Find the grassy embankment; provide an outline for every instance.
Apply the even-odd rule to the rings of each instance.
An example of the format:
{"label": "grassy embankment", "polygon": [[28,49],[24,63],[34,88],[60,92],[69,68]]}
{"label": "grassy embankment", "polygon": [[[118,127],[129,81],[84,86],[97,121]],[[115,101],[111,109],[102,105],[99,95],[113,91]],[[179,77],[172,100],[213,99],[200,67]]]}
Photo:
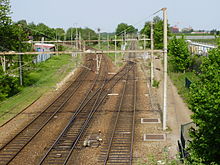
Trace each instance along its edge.
{"label": "grassy embankment", "polygon": [[186,77],[192,82],[196,81],[198,78],[194,72],[177,73],[173,72],[168,72],[168,74],[170,78],[174,84],[177,88],[178,89],[178,93],[181,95],[185,102],[187,101],[190,96],[189,95],[189,89],[185,87],[185,79]]}
{"label": "grassy embankment", "polygon": [[206,44],[217,45],[217,40],[215,39],[191,39],[191,41],[202,43]]}
{"label": "grassy embankment", "polygon": [[207,33],[203,34],[199,34],[185,33],[174,33],[175,35],[180,36],[184,35],[185,36],[215,36],[213,34],[209,34]]}
{"label": "grassy embankment", "polygon": [[[199,71],[199,68],[202,62],[203,58],[206,58],[202,56],[200,56],[192,55],[191,60],[192,60],[191,69],[190,69],[184,73],[180,72],[175,72],[174,73],[172,64],[168,62],[168,74],[170,78],[174,84],[177,88],[178,89],[178,93],[181,95],[185,102],[187,102],[188,98],[190,97],[189,93],[190,89],[185,86],[186,84],[185,78],[186,78],[192,82],[192,83],[198,81],[199,79],[198,75],[196,74],[196,70]],[[168,60],[169,62],[169,58],[168,56]]]}
{"label": "grassy embankment", "polygon": [[30,73],[30,77],[37,81],[31,86],[22,88],[21,92],[20,92],[16,95],[12,97],[7,99],[0,103],[0,125],[14,116],[46,92],[50,91],[55,89],[57,83],[61,81],[68,73],[76,67],[76,60],[80,61],[80,57],[74,59],[74,58],[69,55],[62,55],[58,56],[54,56],[50,59],[37,65],[37,69],[33,71]]}

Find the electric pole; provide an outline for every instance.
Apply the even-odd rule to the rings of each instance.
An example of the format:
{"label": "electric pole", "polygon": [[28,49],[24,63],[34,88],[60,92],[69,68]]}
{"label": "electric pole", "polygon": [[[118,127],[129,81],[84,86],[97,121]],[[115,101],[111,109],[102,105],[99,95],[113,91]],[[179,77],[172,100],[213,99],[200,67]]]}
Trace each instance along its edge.
{"label": "electric pole", "polygon": [[[20,53],[18,57],[19,65],[19,74],[20,86],[23,86],[23,73],[22,68],[23,58],[21,54]],[[19,52],[21,52],[21,36],[20,34],[18,38],[19,40]],[[18,26],[21,27],[20,23]]]}
{"label": "electric pole", "polygon": [[115,66],[116,64],[116,55],[117,45],[116,41],[117,37],[115,34]]}
{"label": "electric pole", "polygon": [[59,55],[58,52],[59,51],[58,48],[58,33],[56,28],[56,41],[55,48],[57,52],[56,55],[58,56]]}
{"label": "electric pole", "polygon": [[98,45],[99,47],[99,51],[101,49],[100,38],[101,38],[100,33],[100,28],[97,29],[97,30],[99,34]]}
{"label": "electric pole", "polygon": [[144,51],[146,48],[146,35],[144,33]]}
{"label": "electric pole", "polygon": [[[107,35],[107,39],[108,45],[107,43],[108,47],[108,51],[110,50],[109,37],[109,35]],[[109,52],[108,53],[109,56]]]}
{"label": "electric pole", "polygon": [[79,40],[79,49],[82,50],[82,42],[81,33],[79,31],[79,38],[78,36]]}
{"label": "electric pole", "polygon": [[164,94],[163,109],[163,130],[166,130],[167,128],[167,122],[166,124],[167,120],[167,8],[163,8],[163,10],[162,8],[163,12],[164,28],[164,85],[163,89],[164,88],[163,92]]}
{"label": "electric pole", "polygon": [[6,72],[6,56],[4,56],[3,59],[3,72]]}
{"label": "electric pole", "polygon": [[91,35],[89,31],[89,40],[88,45],[90,45]]}
{"label": "electric pole", "polygon": [[71,47],[72,45],[72,26],[71,28]]}
{"label": "electric pole", "polygon": [[154,56],[153,52],[154,46],[154,39],[153,36],[154,38],[153,32],[154,34],[153,27],[153,22],[151,22],[151,87],[153,87],[154,73]]}
{"label": "electric pole", "polygon": [[20,86],[23,86],[23,78],[22,65],[22,56],[20,53],[19,58],[19,74]]}
{"label": "electric pole", "polygon": [[78,34],[77,23],[76,26],[75,31],[76,29],[75,33],[76,33],[75,37],[76,45],[76,49],[78,49]]}

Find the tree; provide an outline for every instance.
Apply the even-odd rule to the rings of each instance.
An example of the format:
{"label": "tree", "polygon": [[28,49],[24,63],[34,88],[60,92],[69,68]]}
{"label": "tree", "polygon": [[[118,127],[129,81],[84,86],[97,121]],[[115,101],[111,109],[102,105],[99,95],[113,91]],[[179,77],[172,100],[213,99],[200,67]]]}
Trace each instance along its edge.
{"label": "tree", "polygon": [[[24,30],[22,26],[22,24],[12,23],[11,17],[9,16],[11,12],[10,13],[10,9],[9,0],[0,0],[0,51],[24,51],[27,49],[28,45],[22,42],[27,40],[27,34]],[[8,63],[12,63],[12,60],[13,56],[7,56],[6,59],[6,69],[8,65]],[[3,61],[2,57],[0,57],[1,58],[0,62],[2,63]]]}
{"label": "tree", "polygon": [[29,29],[29,35],[32,36],[33,40],[37,41],[35,40],[40,41],[43,37],[46,40],[55,40],[56,38],[56,29],[48,27],[48,26],[43,23],[40,23],[36,25],[34,23],[30,23],[29,25],[28,23],[27,29]]}
{"label": "tree", "polygon": [[64,40],[65,36],[65,30],[62,28],[57,28],[55,29],[56,33],[56,39],[60,40]]}
{"label": "tree", "polygon": [[[22,41],[23,41],[27,40],[27,36],[22,27],[23,24],[27,23],[23,20],[19,22],[21,23],[13,23],[12,22],[10,15],[11,14],[10,9],[10,1],[8,0],[0,0],[0,51],[19,51],[19,49],[22,49],[27,45],[23,46]],[[20,24],[21,26],[19,26]]]}
{"label": "tree", "polygon": [[175,35],[169,42],[168,49],[169,61],[172,65],[174,71],[177,72],[184,72],[189,66],[191,61],[190,58],[190,54],[188,49],[188,45],[183,38],[179,39],[175,38],[177,37]]}
{"label": "tree", "polygon": [[95,31],[91,29],[86,27],[85,29],[81,28],[76,28],[78,29],[74,28],[70,28],[68,29],[66,34],[67,36],[67,40],[71,40],[71,36],[72,34],[72,39],[75,40],[76,38],[76,31],[81,34],[82,39],[86,40],[90,39],[93,40],[97,40],[98,38],[98,36]]}
{"label": "tree", "polygon": [[81,33],[83,39],[97,40],[98,38],[98,37],[97,33],[93,30],[87,27],[84,29],[79,29],[79,30]]}
{"label": "tree", "polygon": [[20,91],[19,90],[19,89],[17,81],[18,81],[17,78],[12,77],[7,75],[0,75],[0,101],[1,101],[8,97],[12,96]]}
{"label": "tree", "polygon": [[138,32],[137,28],[136,30],[134,26],[126,24],[127,23],[121,23],[117,26],[116,31],[116,35],[123,35],[124,33],[127,34],[133,34],[131,33],[136,34]]}
{"label": "tree", "polygon": [[29,26],[28,25],[26,20],[19,20],[19,22],[18,20],[16,24],[18,24],[25,28],[25,27]]}
{"label": "tree", "polygon": [[210,51],[208,57],[204,58],[203,62],[201,66],[201,74],[197,76],[199,76],[199,81],[192,84],[190,91],[191,96],[189,100],[190,108],[193,113],[192,118],[197,127],[196,129],[191,129],[190,133],[192,140],[189,146],[189,154],[190,152],[189,161],[193,164],[200,164],[198,163],[207,164],[220,164],[220,98],[220,69],[219,71],[220,65],[220,49],[217,48]]}
{"label": "tree", "polygon": [[0,0],[0,25],[1,27],[6,25],[10,25],[12,22],[11,17],[9,16],[11,12],[10,11],[10,4],[9,0]]}
{"label": "tree", "polygon": [[[163,47],[163,20],[159,17],[157,16],[153,18],[153,22],[154,34],[154,45],[155,49],[162,49]],[[151,30],[151,22],[146,22],[143,28],[144,29],[141,29],[140,33],[144,35],[146,35],[147,38],[150,38]],[[168,36],[170,36],[170,31],[168,31]],[[146,45],[149,46],[150,46],[150,44]],[[168,24],[168,28],[169,30],[169,26]]]}
{"label": "tree", "polygon": [[[76,28],[69,28],[66,33],[66,39],[68,40],[72,40],[70,39],[74,40],[76,37]],[[71,38],[71,36],[72,36],[72,37]]]}
{"label": "tree", "polygon": [[8,48],[5,47],[5,39],[6,39],[10,38],[4,33],[7,33],[9,30],[9,26],[11,25],[12,21],[10,15],[9,17],[10,13],[10,9],[9,0],[0,0],[0,51],[7,51]]}

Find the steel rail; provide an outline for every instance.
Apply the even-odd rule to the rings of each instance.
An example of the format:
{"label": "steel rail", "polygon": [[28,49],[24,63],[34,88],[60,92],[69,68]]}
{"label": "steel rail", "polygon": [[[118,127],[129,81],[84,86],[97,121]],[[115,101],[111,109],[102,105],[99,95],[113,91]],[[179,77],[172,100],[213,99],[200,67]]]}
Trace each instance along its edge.
{"label": "steel rail", "polygon": [[109,156],[113,140],[113,139],[116,129],[119,117],[119,115],[121,111],[122,104],[124,97],[125,92],[127,83],[128,76],[127,74],[126,82],[124,84],[123,89],[122,96],[120,100],[119,108],[117,109],[119,109],[117,114],[116,119],[114,126],[113,131],[111,135],[111,137],[108,148],[106,158],[105,156],[104,164],[108,164],[107,163]]}
{"label": "steel rail", "polygon": [[[107,97],[110,90],[112,90],[112,89],[118,82],[119,81],[123,78],[126,73],[124,75],[123,73],[123,77],[122,75],[118,80],[114,82],[114,86],[113,84],[112,87],[106,90],[106,93],[104,93],[102,99],[100,96],[100,100],[97,104],[95,108],[94,106],[94,109],[90,112],[89,116],[85,122],[79,134],[73,144],[70,152],[68,155],[68,156],[63,164],[64,165],[66,165],[68,162],[71,156],[73,151],[81,137],[85,131],[89,124],[93,116],[98,109],[101,105],[106,97]],[[102,93],[101,91],[100,94]]]}
{"label": "steel rail", "polygon": [[[129,84],[128,84],[130,80],[129,79],[129,73],[127,76],[126,81],[124,84],[122,93],[120,101],[116,118],[114,123],[113,129],[109,143],[107,147],[107,153],[105,154],[104,161],[104,165],[108,164],[110,156],[111,156],[111,151],[113,148],[113,143],[114,145],[114,147],[126,147],[127,143],[127,142],[118,143],[120,142],[115,143],[114,144],[113,141],[121,136],[122,135],[118,136],[119,132],[122,133],[126,132],[127,133],[125,134],[130,134],[130,132],[127,132],[125,130],[129,131],[128,130],[122,126],[120,126],[120,122],[122,122],[118,120],[122,120],[126,118],[127,117],[128,119],[126,119],[128,127],[129,127],[129,124],[131,124],[131,133],[129,136],[131,138],[130,145],[130,151],[126,154],[125,153],[117,155],[117,152],[113,154],[113,159],[112,156],[110,160],[114,159],[115,160],[119,162],[114,162],[114,164],[120,163],[128,164],[124,162],[120,162],[120,161],[124,161],[126,157],[126,161],[129,161],[129,164],[132,164],[133,151],[134,133],[135,116],[136,102],[136,88],[135,71],[135,67],[136,69],[135,65],[132,71],[134,72],[133,76],[134,76],[133,80],[131,80],[133,84],[133,92],[132,90],[133,96],[133,105],[132,116],[128,115],[129,116],[123,115],[121,114],[125,112],[127,113],[131,113],[130,112],[122,111],[124,102],[126,98],[125,93],[127,91],[128,91]],[[123,151],[123,149],[118,149],[118,153],[124,152]],[[132,123],[129,123],[129,119],[131,117],[132,117],[132,121],[130,121]],[[129,156],[128,160],[126,156],[127,155],[129,155]],[[116,130],[118,130],[117,133],[116,135]],[[117,145],[119,146],[115,146],[115,145]],[[122,127],[122,131],[121,129]]]}
{"label": "steel rail", "polygon": [[130,165],[132,165],[133,157],[133,146],[134,142],[135,130],[135,125],[136,111],[137,95],[137,88],[136,73],[136,68],[135,66],[134,75],[135,78],[134,83],[134,90],[133,88],[134,92],[133,90],[134,95],[134,99],[133,102],[134,100],[133,108],[133,112],[132,127],[132,136],[131,140],[130,153]]}
{"label": "steel rail", "polygon": [[[95,99],[93,104],[93,108],[90,109],[92,109],[89,113],[86,120],[85,120],[77,134],[73,139],[73,140],[71,143],[71,149],[65,152],[67,152],[66,159],[62,162],[64,163],[59,162],[59,163],[57,161],[57,164],[65,164],[67,163],[71,155],[74,148],[82,135],[87,127],[93,115],[103,101],[107,95],[109,91],[110,90],[106,90],[106,92],[104,96],[100,99],[101,94],[103,93],[103,89],[110,80],[114,80],[112,79],[117,75],[114,75],[111,79],[107,81],[98,89],[97,90],[89,100],[85,103],[83,107],[80,108],[80,110],[78,110],[79,113],[73,115],[72,119],[70,120],[68,125],[65,128],[57,139],[44,156],[41,160],[39,164],[44,164],[47,158],[52,150],[56,148],[56,146],[59,142],[59,140],[62,140],[62,137],[66,137],[67,134],[71,127],[72,127],[75,120],[77,116],[84,107],[93,99]],[[114,83],[116,84],[119,80]],[[118,72],[121,73],[122,71]],[[47,161],[51,160],[48,158],[49,160]],[[53,163],[55,163],[54,161]],[[95,97],[97,98],[94,98]]]}
{"label": "steel rail", "polygon": [[[95,80],[92,86],[88,92],[87,93],[82,102],[81,102],[73,116],[72,116],[70,120],[66,126],[56,140],[46,153],[40,161],[39,164],[43,164],[47,157],[50,153],[55,145],[57,145],[59,140],[62,136],[62,135],[66,133],[66,131],[70,128],[71,124],[75,121],[78,116],[88,104],[93,98],[94,100],[94,96],[96,96],[99,91],[100,93],[101,88],[99,88],[95,91],[93,92],[91,91],[95,90],[95,86],[97,86],[98,79],[102,72],[100,71],[98,75],[97,75]],[[108,67],[106,68],[107,67],[102,67],[105,68],[104,73],[105,78],[103,78],[105,81],[108,71]],[[104,59],[103,57],[104,61],[106,61],[105,58]],[[103,81],[99,81],[102,83],[103,83]],[[109,66],[107,65],[104,63],[106,66]]]}
{"label": "steel rail", "polygon": [[[58,113],[62,108],[75,93],[79,88],[81,85],[83,81],[82,80],[86,78],[86,77],[89,72],[87,69],[86,71],[82,71],[72,83],[47,107],[37,116],[26,126],[17,134],[9,141],[0,148],[0,165],[10,163],[25,146],[41,131],[48,122],[52,119],[54,115]],[[51,110],[50,109],[55,110],[56,111],[52,111],[52,115],[50,115],[47,111]],[[44,122],[39,124],[38,120],[42,120],[39,118],[43,118]],[[67,94],[67,98],[62,101],[62,99],[65,95],[66,94]],[[29,130],[28,132],[29,127],[32,127],[32,132],[31,134]],[[39,125],[35,125],[37,124],[34,122],[38,122]],[[71,87],[75,87],[72,90],[71,89],[70,91]],[[44,119],[45,115],[48,118]],[[90,68],[92,64],[90,61]],[[80,82],[81,77],[83,77],[83,78]],[[54,105],[58,104],[58,107]],[[53,105],[54,106],[56,107],[53,109]],[[63,101],[60,103],[58,102]],[[12,145],[12,147],[9,146]]]}

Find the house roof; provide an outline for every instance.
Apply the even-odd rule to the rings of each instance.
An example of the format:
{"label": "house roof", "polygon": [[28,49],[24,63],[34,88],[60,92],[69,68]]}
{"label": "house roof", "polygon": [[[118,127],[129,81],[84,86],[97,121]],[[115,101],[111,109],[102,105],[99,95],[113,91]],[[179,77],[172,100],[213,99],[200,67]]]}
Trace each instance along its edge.
{"label": "house roof", "polygon": [[56,46],[53,44],[49,44],[39,43],[35,43],[34,45],[35,47],[48,48],[52,48]]}

